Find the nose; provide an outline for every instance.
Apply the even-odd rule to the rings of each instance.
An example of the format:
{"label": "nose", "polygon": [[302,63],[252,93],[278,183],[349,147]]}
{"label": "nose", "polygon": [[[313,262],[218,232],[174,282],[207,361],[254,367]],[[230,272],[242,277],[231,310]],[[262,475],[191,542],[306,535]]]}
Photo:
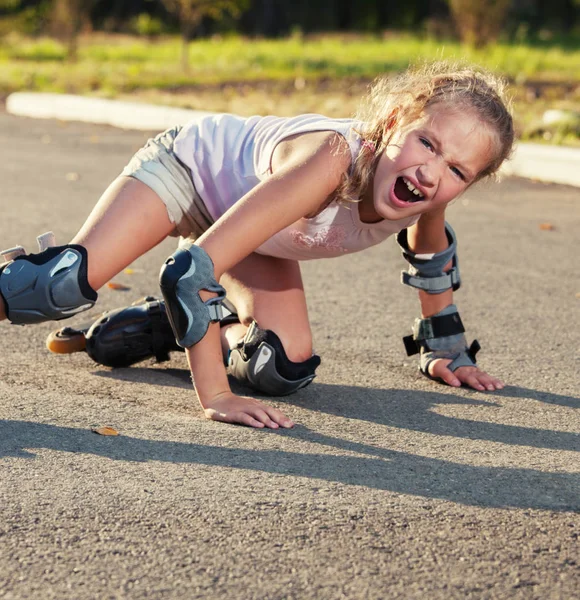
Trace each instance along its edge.
{"label": "nose", "polygon": [[435,156],[420,165],[417,171],[418,180],[420,184],[427,187],[431,187],[435,186],[438,180],[440,168],[441,168],[439,157]]}

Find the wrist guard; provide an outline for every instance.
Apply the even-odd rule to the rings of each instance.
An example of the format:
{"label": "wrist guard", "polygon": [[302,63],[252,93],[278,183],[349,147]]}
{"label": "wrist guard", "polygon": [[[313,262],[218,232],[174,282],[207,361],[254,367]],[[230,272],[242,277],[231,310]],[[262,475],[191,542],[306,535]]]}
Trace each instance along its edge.
{"label": "wrist guard", "polygon": [[[446,221],[445,230],[449,244],[448,248],[442,252],[429,254],[416,254],[409,249],[407,238],[407,229],[401,230],[397,236],[397,241],[402,251],[403,256],[411,265],[408,272],[402,271],[401,276],[401,283],[426,291],[431,294],[439,294],[449,289],[458,290],[460,286],[460,276],[456,252],[457,242],[455,234],[450,225]],[[452,259],[452,268],[446,272],[442,270]]]}
{"label": "wrist guard", "polygon": [[430,376],[428,369],[430,364],[433,360],[441,358],[452,360],[448,367],[452,372],[463,366],[476,366],[476,353],[482,348],[476,339],[468,348],[464,333],[465,331],[458,312],[456,306],[452,304],[433,316],[423,319],[416,319],[413,328],[413,334],[403,338],[408,357],[421,352],[420,369],[423,374],[432,379],[441,380]]}

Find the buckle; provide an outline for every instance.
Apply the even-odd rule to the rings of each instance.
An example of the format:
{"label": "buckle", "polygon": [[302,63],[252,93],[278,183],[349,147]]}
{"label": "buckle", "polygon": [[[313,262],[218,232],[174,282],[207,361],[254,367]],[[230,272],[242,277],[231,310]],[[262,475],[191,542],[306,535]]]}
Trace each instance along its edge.
{"label": "buckle", "polygon": [[209,310],[210,320],[213,322],[217,322],[224,318],[224,309],[221,303],[221,299],[220,297],[208,300],[205,304]]}

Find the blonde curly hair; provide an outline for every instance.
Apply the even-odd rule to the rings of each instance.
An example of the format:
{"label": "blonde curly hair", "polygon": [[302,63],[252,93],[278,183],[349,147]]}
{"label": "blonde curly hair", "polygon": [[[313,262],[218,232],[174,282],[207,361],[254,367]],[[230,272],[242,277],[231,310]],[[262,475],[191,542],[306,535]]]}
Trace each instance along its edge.
{"label": "blonde curly hair", "polygon": [[359,154],[336,192],[337,200],[347,202],[358,202],[370,183],[379,158],[397,131],[423,116],[426,109],[437,104],[442,104],[455,110],[466,111],[476,114],[484,126],[494,133],[495,147],[490,162],[476,177],[475,182],[496,173],[503,162],[511,154],[515,137],[510,104],[505,92],[506,84],[502,79],[487,71],[472,66],[442,61],[410,69],[395,77],[381,77],[373,83],[355,118],[358,124],[355,131],[363,140]]}

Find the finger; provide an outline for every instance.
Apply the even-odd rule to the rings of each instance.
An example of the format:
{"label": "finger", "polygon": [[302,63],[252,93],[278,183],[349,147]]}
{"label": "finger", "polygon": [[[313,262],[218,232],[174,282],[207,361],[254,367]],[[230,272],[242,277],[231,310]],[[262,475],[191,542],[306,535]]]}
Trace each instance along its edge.
{"label": "finger", "polygon": [[493,391],[497,389],[502,389],[503,385],[499,380],[476,368],[470,367],[460,367],[456,372],[458,377],[463,381],[475,389],[482,391]]}
{"label": "finger", "polygon": [[239,413],[235,413],[228,422],[244,424],[254,428],[264,428],[265,424],[248,413],[241,412]]}
{"label": "finger", "polygon": [[429,366],[429,371],[432,376],[441,378],[444,382],[453,387],[461,387],[461,382],[455,374],[447,368],[447,364],[450,364],[451,361],[437,360],[432,362]]}
{"label": "finger", "polygon": [[485,376],[485,381],[480,378],[480,382],[489,390],[498,390],[503,389],[504,383],[500,380],[492,376],[491,376],[484,372],[480,372]]}
{"label": "finger", "polygon": [[464,375],[460,376],[463,382],[473,388],[479,391],[483,391],[486,389],[482,383],[480,383],[479,379],[475,373],[471,372],[471,373]]}
{"label": "finger", "polygon": [[273,429],[277,429],[279,427],[278,423],[271,419],[268,413],[266,412],[265,407],[261,407],[253,409],[252,413],[253,417],[266,426]]}
{"label": "finger", "polygon": [[247,413],[239,413],[227,414],[211,409],[206,409],[204,412],[205,416],[211,420],[234,424],[241,424],[256,428],[263,428],[264,424],[257,420]]}
{"label": "finger", "polygon": [[280,411],[272,407],[266,407],[266,411],[272,420],[273,420],[281,426],[285,428],[290,428],[294,426],[294,422]]}
{"label": "finger", "polygon": [[470,380],[476,382],[486,390],[494,390],[495,388],[492,382],[492,378],[484,372],[477,370],[473,371],[468,371],[466,374],[466,380]]}
{"label": "finger", "polygon": [[479,382],[489,391],[493,391],[497,389],[501,389],[501,382],[485,373],[482,372],[479,378]]}

